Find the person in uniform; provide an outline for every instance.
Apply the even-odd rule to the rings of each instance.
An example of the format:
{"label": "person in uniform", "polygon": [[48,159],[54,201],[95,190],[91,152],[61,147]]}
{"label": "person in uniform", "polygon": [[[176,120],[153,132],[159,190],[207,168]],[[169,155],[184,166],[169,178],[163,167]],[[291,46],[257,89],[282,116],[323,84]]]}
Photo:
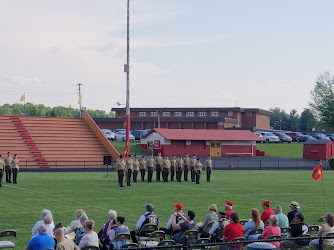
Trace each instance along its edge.
{"label": "person in uniform", "polygon": [[140,162],[140,166],[141,180],[143,182],[145,182],[145,174],[147,166],[147,161],[146,161],[144,156],[142,156],[142,158]]}
{"label": "person in uniform", "polygon": [[200,178],[202,170],[202,163],[200,162],[200,158],[197,158],[197,160],[195,165],[195,169],[196,173],[195,171],[196,179],[196,184],[200,184]]}
{"label": "person in uniform", "polygon": [[131,177],[133,170],[133,166],[134,162],[131,155],[129,154],[127,158],[126,163],[127,179],[127,186],[131,186]]}
{"label": "person in uniform", "polygon": [[147,161],[148,175],[148,182],[152,182],[153,173],[153,169],[154,167],[155,161],[152,154],[151,154],[148,159]]}
{"label": "person in uniform", "polygon": [[2,187],[2,181],[5,168],[5,164],[3,160],[2,159],[2,155],[0,155],[0,187]]}
{"label": "person in uniform", "polygon": [[158,152],[158,155],[155,160],[156,168],[156,181],[160,181],[161,170],[162,168],[163,162],[163,158],[161,156],[161,152]]}
{"label": "person in uniform", "polygon": [[136,184],[137,182],[137,174],[138,176],[139,166],[140,164],[136,155],[134,156],[133,171],[133,180]]}
{"label": "person in uniform", "polygon": [[209,154],[208,158],[205,163],[206,172],[207,178],[207,182],[210,182],[211,173],[212,169],[212,162],[211,157]]}
{"label": "person in uniform", "polygon": [[188,155],[188,153],[186,153],[184,159],[183,158],[184,165],[183,170],[184,168],[184,181],[188,181],[188,173],[190,165],[190,159]]}
{"label": "person in uniform", "polygon": [[168,182],[168,178],[171,166],[171,164],[170,160],[169,160],[167,155],[166,154],[163,164],[163,180],[164,182]]}
{"label": "person in uniform", "polygon": [[13,184],[17,184],[17,177],[19,169],[19,159],[17,157],[17,153],[16,155],[15,153],[14,158],[12,162],[12,166],[13,178]]}
{"label": "person in uniform", "polygon": [[190,162],[191,178],[192,182],[195,182],[195,169],[196,159],[196,155],[193,155],[191,160]]}
{"label": "person in uniform", "polygon": [[123,182],[125,166],[126,164],[124,160],[122,155],[121,154],[118,160],[117,158],[116,165],[116,171],[118,175],[119,186],[122,187],[123,187]]}
{"label": "person in uniform", "polygon": [[176,162],[176,178],[177,182],[181,182],[182,173],[183,167],[183,160],[181,156],[179,154]]}
{"label": "person in uniform", "polygon": [[171,167],[170,171],[171,175],[171,181],[174,181],[174,178],[176,166],[176,157],[174,154],[173,156],[170,162],[171,162]]}
{"label": "person in uniform", "polygon": [[12,183],[11,180],[11,175],[12,169],[11,169],[13,158],[12,160],[11,154],[12,153],[8,152],[7,156],[4,160],[5,164],[6,180],[7,183]]}

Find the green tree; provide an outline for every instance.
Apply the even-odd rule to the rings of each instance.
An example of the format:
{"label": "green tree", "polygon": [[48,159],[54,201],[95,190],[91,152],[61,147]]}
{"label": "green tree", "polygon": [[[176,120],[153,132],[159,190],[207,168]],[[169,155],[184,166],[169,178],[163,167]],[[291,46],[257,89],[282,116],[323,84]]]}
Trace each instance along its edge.
{"label": "green tree", "polygon": [[318,76],[314,88],[311,92],[313,102],[308,103],[314,112],[320,123],[329,128],[334,130],[334,95],[333,91],[334,87],[334,76],[328,72],[324,72]]}
{"label": "green tree", "polygon": [[317,122],[317,121],[314,116],[310,109],[304,109],[300,116],[300,131],[304,131],[304,132],[308,131],[312,131],[313,128],[316,128]]}
{"label": "green tree", "polygon": [[294,131],[298,131],[300,130],[299,123],[299,115],[297,114],[297,110],[293,109],[290,112],[288,122],[288,130]]}
{"label": "green tree", "polygon": [[280,109],[280,108],[277,107],[269,110],[273,113],[272,114],[270,118],[270,126],[278,130],[287,130],[288,128],[288,124],[289,116],[285,111]]}

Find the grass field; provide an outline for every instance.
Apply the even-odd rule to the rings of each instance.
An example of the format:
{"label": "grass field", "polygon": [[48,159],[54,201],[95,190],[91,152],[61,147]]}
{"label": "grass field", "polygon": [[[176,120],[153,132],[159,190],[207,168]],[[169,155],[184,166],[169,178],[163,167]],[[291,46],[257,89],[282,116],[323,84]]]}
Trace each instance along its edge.
{"label": "grass field", "polygon": [[302,159],[303,157],[303,144],[295,143],[291,144],[283,143],[285,144],[279,143],[269,143],[261,144],[260,143],[256,144],[256,149],[266,152],[266,156],[278,157],[291,158]]}
{"label": "grass field", "polygon": [[[184,211],[191,209],[196,212],[195,222],[203,221],[209,205],[215,202],[221,211],[225,200],[230,200],[234,202],[233,208],[239,213],[241,218],[249,218],[249,210],[254,207],[261,211],[261,201],[270,199],[272,206],[279,204],[283,206],[283,211],[286,215],[291,200],[299,201],[301,207],[300,211],[304,213],[306,223],[313,225],[317,218],[324,214],[322,190],[321,181],[314,181],[311,177],[311,171],[214,171],[210,184],[204,181],[205,174],[203,174],[201,184],[197,185],[191,182],[183,182],[179,183],[173,182],[133,183],[131,187],[118,188],[114,171],[111,178],[104,178],[105,173],[19,173],[18,185],[4,184],[0,190],[0,231],[7,229],[14,229],[18,232],[17,249],[22,249],[29,241],[31,236],[30,232],[36,221],[40,219],[41,211],[46,208],[53,212],[55,223],[61,222],[67,226],[74,218],[74,211],[82,207],[89,217],[96,222],[95,231],[99,231],[106,221],[109,209],[113,209],[126,219],[125,223],[130,229],[134,229],[136,221],[143,212],[145,204],[152,203],[155,207],[155,211],[160,218],[161,225],[165,226],[173,210],[173,204],[180,202],[184,204]],[[325,171],[325,181],[327,200],[327,210],[333,211],[334,205],[334,194],[332,184],[334,180],[334,171]]]}
{"label": "grass field", "polygon": [[[130,142],[130,150],[131,154],[142,155],[147,155],[142,149],[137,146],[137,144],[141,142]],[[119,153],[123,153],[125,150],[125,142],[121,141],[111,141],[112,144],[116,149]]]}

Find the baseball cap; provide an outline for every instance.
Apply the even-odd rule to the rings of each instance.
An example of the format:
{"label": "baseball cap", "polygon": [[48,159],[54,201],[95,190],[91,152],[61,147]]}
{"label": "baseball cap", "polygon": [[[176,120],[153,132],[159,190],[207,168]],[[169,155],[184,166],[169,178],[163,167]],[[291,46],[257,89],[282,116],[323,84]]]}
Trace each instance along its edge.
{"label": "baseball cap", "polygon": [[183,209],[183,205],[181,203],[177,203],[177,204],[172,205],[178,209],[178,210],[182,210]]}
{"label": "baseball cap", "polygon": [[290,205],[293,206],[294,206],[299,209],[300,207],[298,202],[292,201]]}

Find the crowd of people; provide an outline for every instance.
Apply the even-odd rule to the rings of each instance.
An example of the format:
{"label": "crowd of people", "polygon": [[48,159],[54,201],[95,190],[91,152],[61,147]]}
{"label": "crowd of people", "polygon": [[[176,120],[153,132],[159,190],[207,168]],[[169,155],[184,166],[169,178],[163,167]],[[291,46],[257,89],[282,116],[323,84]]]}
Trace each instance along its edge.
{"label": "crowd of people", "polygon": [[[217,204],[211,204],[208,208],[209,213],[205,217],[202,223],[195,223],[195,210],[189,210],[183,213],[183,204],[179,203],[173,205],[173,211],[165,227],[158,228],[164,232],[177,243],[184,244],[191,244],[196,241],[196,237],[182,237],[187,230],[196,230],[201,238],[210,238],[211,242],[230,242],[236,238],[242,237],[250,241],[261,239],[267,239],[271,236],[283,235],[288,239],[282,241],[256,242],[247,245],[247,249],[276,249],[301,248],[309,243],[309,239],[297,238],[300,236],[308,234],[308,227],[304,220],[304,215],[299,211],[300,207],[298,203],[293,200],[290,204],[290,212],[286,215],[282,213],[282,207],[278,205],[271,209],[269,201],[262,201],[262,215],[258,209],[254,208],[250,209],[250,218],[244,225],[240,224],[239,214],[233,208],[233,202],[225,200],[224,211],[218,211]],[[109,249],[120,249],[123,245],[131,243],[125,239],[116,239],[117,235],[121,233],[129,233],[133,243],[138,243],[138,237],[144,236],[148,236],[149,232],[142,230],[143,226],[147,224],[154,224],[158,227],[160,223],[159,216],[155,213],[153,204],[146,204],[144,213],[139,218],[136,224],[136,229],[132,231],[124,224],[125,218],[117,215],[115,210],[108,211],[108,220],[102,229],[97,234],[94,230],[95,221],[89,219],[84,210],[80,209],[75,212],[75,218],[65,230],[61,223],[54,225],[52,214],[50,210],[43,210],[41,216],[41,220],[37,221],[31,231],[32,237],[24,250],[33,250],[50,249],[56,247],[57,250],[66,250],[81,249],[86,246],[92,246],[97,247],[102,250]],[[325,222],[318,232],[318,236],[322,236],[330,233],[334,233],[334,218],[332,213],[328,212],[323,218]],[[243,249],[243,244],[220,244],[216,246],[222,250],[231,248],[236,249]],[[319,245],[319,239],[311,240],[311,243],[316,249]],[[287,235],[282,234],[281,229],[291,227],[290,231]],[[334,244],[334,239],[326,239],[324,244]],[[261,229],[258,234],[251,233],[254,229]],[[75,232],[75,236],[71,237],[69,236]]]}
{"label": "crowd of people", "polygon": [[[161,178],[165,182],[169,182],[169,174],[170,176],[170,181],[174,181],[174,177],[177,182],[181,182],[183,173],[183,180],[188,182],[188,173],[190,172],[191,181],[200,184],[200,179],[202,171],[202,164],[199,157],[198,159],[194,154],[191,159],[187,153],[184,158],[179,155],[177,156],[173,155],[171,159],[166,155],[162,157],[160,151],[155,159],[151,154],[146,160],[144,155],[140,159],[135,155],[129,155],[124,159],[122,154],[116,162],[116,170],[118,177],[119,187],[123,187],[123,181],[125,176],[127,186],[131,186],[131,178],[134,183],[138,182],[137,178],[140,171],[141,181],[145,183],[145,175],[147,171],[147,182],[152,182],[153,174],[154,170],[156,170],[156,181],[160,182]],[[210,182],[210,180],[212,169],[212,162],[210,154],[205,162],[207,182]]]}
{"label": "crowd of people", "polygon": [[[17,178],[19,170],[19,160],[16,153],[13,158],[12,156],[11,158],[11,152],[8,152],[6,157],[3,159],[2,160],[2,155],[0,155],[0,187],[2,187],[2,181],[4,173],[6,174],[6,183],[10,183],[17,184]],[[12,175],[13,173],[13,177],[12,179]],[[12,180],[13,178],[13,182]]]}

